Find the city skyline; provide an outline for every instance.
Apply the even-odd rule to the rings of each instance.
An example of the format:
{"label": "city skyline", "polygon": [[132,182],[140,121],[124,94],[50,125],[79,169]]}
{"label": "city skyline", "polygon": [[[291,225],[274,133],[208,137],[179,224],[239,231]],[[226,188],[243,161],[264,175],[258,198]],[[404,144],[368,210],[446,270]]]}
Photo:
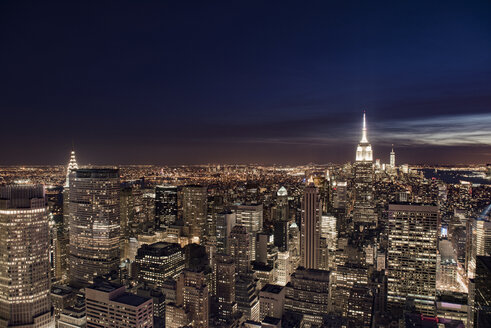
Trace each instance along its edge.
{"label": "city skyline", "polygon": [[[10,123],[1,130],[3,154],[0,165],[62,164],[73,141],[83,163],[106,164],[151,164],[258,163],[269,164],[342,163],[353,160],[352,146],[359,138],[360,114],[365,108],[375,157],[386,163],[393,143],[400,163],[453,164],[486,163],[491,155],[491,117],[490,113],[491,43],[488,37],[490,3],[475,1],[463,3],[418,2],[385,4],[341,3],[325,2],[299,6],[292,2],[239,4],[142,3],[137,7],[128,2],[98,4],[29,4],[5,1],[0,4],[0,40],[4,46],[0,59],[0,109]],[[37,143],[50,145],[42,149]]]}

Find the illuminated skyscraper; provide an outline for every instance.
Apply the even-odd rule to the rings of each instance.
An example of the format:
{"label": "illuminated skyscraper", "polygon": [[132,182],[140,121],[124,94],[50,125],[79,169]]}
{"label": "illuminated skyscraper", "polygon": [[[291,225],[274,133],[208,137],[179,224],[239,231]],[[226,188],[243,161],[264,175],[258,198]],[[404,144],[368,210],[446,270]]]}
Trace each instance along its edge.
{"label": "illuminated skyscraper", "polygon": [[388,293],[387,298],[389,309],[403,308],[408,300],[413,300],[416,308],[420,313],[427,315],[435,315],[436,278],[438,243],[438,232],[439,214],[437,206],[421,205],[411,205],[389,204],[388,231],[388,252],[387,259]]}
{"label": "illuminated skyscraper", "polygon": [[52,324],[51,309],[49,295],[50,291],[49,262],[49,229],[47,209],[43,186],[14,185],[0,187],[0,231],[2,235],[0,242],[0,327],[7,327],[17,326],[26,327],[48,327]]}
{"label": "illuminated skyscraper", "polygon": [[307,269],[318,269],[320,256],[321,212],[322,207],[317,188],[312,185],[305,187],[304,195],[302,200],[300,249],[301,251],[301,265]]}
{"label": "illuminated skyscraper", "polygon": [[288,196],[286,188],[282,187],[278,190],[277,195],[276,205],[273,209],[274,231],[274,245],[278,247],[279,251],[288,251],[288,241],[289,237],[288,233],[289,223],[289,213]]}
{"label": "illuminated skyscraper", "polygon": [[474,278],[476,266],[476,256],[491,256],[491,221],[490,217],[491,213],[491,204],[485,208],[485,209],[480,215],[471,221],[470,247],[469,251],[468,276],[470,279]]}
{"label": "illuminated skyscraper", "polygon": [[174,279],[178,277],[184,268],[185,264],[184,254],[179,244],[168,243],[164,242],[159,242],[149,245],[144,243],[140,249],[139,247],[135,262],[138,275],[139,281],[160,287],[164,285],[165,281],[170,278]]}
{"label": "illuminated skyscraper", "polygon": [[475,277],[470,280],[469,289],[469,299],[468,303],[470,307],[469,316],[470,327],[491,327],[491,256],[476,256],[476,266]]}
{"label": "illuminated skyscraper", "polygon": [[177,292],[178,304],[183,306],[184,309],[189,312],[189,316],[192,321],[192,327],[204,328],[209,326],[209,297],[208,288],[204,271],[198,270],[185,269],[181,274],[177,282],[178,289]]}
{"label": "illuminated skyscraper", "polygon": [[356,154],[356,161],[354,164],[354,175],[355,201],[353,213],[353,220],[355,224],[355,227],[361,226],[372,227],[377,225],[377,217],[374,211],[374,187],[373,183],[374,177],[372,148],[367,138],[366,118],[364,112],[363,119],[362,138],[357,147]]}
{"label": "illuminated skyscraper", "polygon": [[197,237],[201,239],[205,234],[207,219],[207,189],[205,186],[191,185],[182,187],[182,203],[184,224],[188,227],[192,237]]}
{"label": "illuminated skyscraper", "polygon": [[250,235],[247,231],[246,227],[241,225],[237,225],[233,227],[230,236],[230,254],[234,259],[236,266],[236,270],[237,274],[245,274],[251,272],[251,264],[252,256],[250,250]]}
{"label": "illuminated skyscraper", "polygon": [[216,222],[216,231],[217,253],[230,254],[230,234],[233,228],[236,224],[236,214],[230,211],[219,213],[218,212]]}
{"label": "illuminated skyscraper", "polygon": [[390,153],[390,167],[393,169],[395,169],[395,153],[393,148],[393,144],[392,147],[392,149]]}
{"label": "illuminated skyscraper", "polygon": [[66,171],[66,178],[63,190],[63,221],[60,226],[60,228],[56,231],[55,248],[56,271],[55,269],[56,278],[62,281],[65,281],[67,277],[68,263],[68,243],[69,234],[68,230],[69,226],[69,186],[70,178],[78,168],[78,164],[76,160],[75,151],[71,150],[70,159]]}
{"label": "illuminated skyscraper", "polygon": [[120,189],[119,170],[106,168],[77,169],[70,180],[69,193],[69,222],[70,240],[69,273],[70,283],[76,286],[86,286],[92,283],[96,276],[103,275],[119,269],[120,259],[120,250],[119,246],[120,234],[120,219],[119,215],[120,207],[119,200]]}
{"label": "illuminated skyscraper", "polygon": [[256,255],[256,234],[262,230],[263,226],[263,204],[256,204],[254,205],[240,205],[236,207],[236,214],[237,224],[246,227],[247,232],[250,234],[251,247],[250,250],[252,259],[255,259]]}
{"label": "illuminated skyscraper", "polygon": [[168,226],[174,223],[177,219],[178,209],[177,186],[163,185],[161,186],[156,186],[155,191],[155,204],[156,226],[164,225]]}
{"label": "illuminated skyscraper", "polygon": [[232,257],[224,254],[217,254],[216,267],[216,291],[218,314],[219,321],[227,321],[237,310],[237,305],[235,301],[235,280],[236,275],[235,268],[235,263]]}
{"label": "illuminated skyscraper", "polygon": [[306,323],[320,327],[323,322],[323,316],[330,312],[330,286],[331,272],[322,270],[308,269],[300,267],[291,275],[291,281],[285,286],[285,297],[284,310],[304,315],[305,324]]}

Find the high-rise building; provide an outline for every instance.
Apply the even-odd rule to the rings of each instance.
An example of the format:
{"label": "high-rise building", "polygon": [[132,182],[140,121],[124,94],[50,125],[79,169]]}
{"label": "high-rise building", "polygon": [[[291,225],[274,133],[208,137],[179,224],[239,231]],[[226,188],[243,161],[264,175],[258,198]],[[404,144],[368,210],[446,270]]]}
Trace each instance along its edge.
{"label": "high-rise building", "polygon": [[155,213],[156,225],[159,226],[163,225],[168,226],[175,223],[177,219],[178,211],[178,193],[177,186],[165,185],[160,185],[155,187]]}
{"label": "high-rise building", "polygon": [[53,323],[51,315],[50,295],[49,258],[49,226],[47,209],[43,185],[13,185],[0,187],[0,231],[2,235],[0,242],[0,327],[20,326],[25,327],[50,327]]}
{"label": "high-rise building", "polygon": [[76,170],[70,179],[69,194],[69,220],[70,234],[69,276],[71,284],[78,287],[90,285],[95,277],[119,270],[120,258],[120,220],[119,213],[120,209],[119,198],[120,189],[119,170],[110,168],[87,168]]}
{"label": "high-rise building", "polygon": [[216,233],[217,253],[221,253],[230,254],[230,234],[233,228],[236,224],[236,214],[230,211],[225,211],[227,212],[222,212],[217,214],[216,223]]}
{"label": "high-rise building", "polygon": [[56,232],[55,255],[55,259],[57,260],[55,273],[58,280],[63,281],[67,280],[68,268],[68,255],[69,251],[68,247],[69,241],[69,192],[70,178],[79,167],[76,160],[75,151],[72,149],[69,162],[67,166],[65,183],[63,187],[63,220]]}
{"label": "high-rise building", "polygon": [[387,262],[388,290],[387,300],[389,309],[403,308],[409,300],[413,301],[417,311],[425,315],[435,315],[436,282],[439,212],[437,206],[426,205],[390,204],[388,214],[388,249]]}
{"label": "high-rise building", "polygon": [[491,213],[491,204],[484,209],[484,210],[479,216],[475,218],[471,221],[470,232],[470,242],[468,270],[468,276],[470,279],[474,278],[476,265],[476,256],[491,256],[491,221],[490,217]]}
{"label": "high-rise building", "polygon": [[106,281],[99,281],[85,289],[87,325],[87,328],[114,328],[133,327],[138,328],[153,327],[153,298],[140,296],[126,292],[126,288]]}
{"label": "high-rise building", "polygon": [[317,188],[311,185],[306,187],[304,193],[302,201],[301,218],[301,236],[300,240],[301,262],[303,267],[309,269],[317,269],[319,265],[320,253],[320,238],[321,228],[320,224],[321,218],[321,203]]}
{"label": "high-rise building", "polygon": [[232,257],[224,254],[217,254],[216,259],[216,291],[218,315],[219,321],[225,322],[235,314],[237,310],[237,305],[235,301],[235,284],[236,278],[235,267],[235,263]]}
{"label": "high-rise building", "polygon": [[476,256],[476,265],[475,278],[471,279],[469,289],[469,307],[470,305],[469,317],[470,327],[491,327],[491,256]]}
{"label": "high-rise building", "polygon": [[206,232],[207,214],[207,189],[205,186],[191,185],[187,185],[182,188],[182,206],[184,225],[188,227],[190,232],[191,237],[202,239]]}
{"label": "high-rise building", "polygon": [[323,316],[330,312],[330,279],[331,273],[328,271],[312,269],[306,269],[300,266],[291,277],[291,281],[285,286],[285,310],[303,315],[306,323],[319,326],[323,323]]}
{"label": "high-rise building", "polygon": [[374,179],[373,158],[372,149],[371,145],[368,141],[367,137],[366,118],[364,112],[363,119],[362,138],[357,147],[356,154],[356,161],[354,164],[354,184],[355,200],[353,212],[353,220],[355,224],[355,228],[360,227],[373,227],[377,225],[377,217],[374,210],[375,206],[374,199],[374,187],[373,183]]}
{"label": "high-rise building", "polygon": [[395,169],[395,153],[393,147],[393,146],[392,144],[392,149],[390,153],[390,165],[391,169]]}
{"label": "high-rise building", "polygon": [[158,242],[150,245],[144,244],[139,248],[135,260],[136,271],[140,282],[144,282],[155,286],[162,287],[167,279],[171,278],[176,279],[180,274],[184,268],[185,264],[184,254],[182,249],[179,244],[168,243],[164,242]]}
{"label": "high-rise building", "polygon": [[189,312],[189,317],[192,321],[192,326],[195,327],[204,328],[209,326],[209,296],[208,285],[207,287],[205,272],[201,270],[197,270],[185,269],[178,278],[177,285],[177,304],[182,305],[185,310]]}
{"label": "high-rise building", "polygon": [[259,293],[260,307],[260,320],[262,320],[268,316],[281,319],[283,314],[285,298],[285,289],[283,286],[268,284],[263,287]]}
{"label": "high-rise building", "polygon": [[256,239],[256,234],[262,230],[263,226],[263,204],[256,204],[254,205],[238,205],[235,210],[236,212],[237,224],[246,227],[247,231],[250,235],[251,244],[250,246],[251,258],[254,259],[256,258],[256,247],[255,243]]}
{"label": "high-rise building", "polygon": [[242,274],[237,276],[236,283],[236,299],[237,307],[238,311],[242,312],[246,320],[259,321],[260,311],[260,307],[257,282],[252,272],[246,274]]}
{"label": "high-rise building", "polygon": [[230,253],[234,260],[236,265],[236,270],[237,274],[245,274],[251,272],[251,260],[250,243],[251,245],[250,236],[246,227],[242,225],[237,225],[232,228],[230,236]]}
{"label": "high-rise building", "polygon": [[287,191],[285,187],[281,187],[277,192],[276,204],[273,210],[274,232],[274,245],[277,247],[279,251],[287,251],[288,249],[289,229],[289,210],[288,195]]}

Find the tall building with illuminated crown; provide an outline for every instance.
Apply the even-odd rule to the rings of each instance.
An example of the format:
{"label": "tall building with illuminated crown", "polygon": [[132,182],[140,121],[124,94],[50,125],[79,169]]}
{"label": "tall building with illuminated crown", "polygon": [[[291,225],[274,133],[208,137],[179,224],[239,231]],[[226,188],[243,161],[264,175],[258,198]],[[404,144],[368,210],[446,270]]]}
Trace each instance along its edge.
{"label": "tall building with illuminated crown", "polygon": [[395,154],[394,149],[392,144],[392,148],[390,154],[390,165],[391,169],[395,169]]}
{"label": "tall building with illuminated crown", "polygon": [[355,200],[353,215],[353,220],[356,226],[373,227],[377,225],[377,217],[374,210],[374,188],[373,183],[374,179],[373,158],[372,148],[367,138],[366,116],[364,112],[363,117],[362,137],[356,151],[356,161],[354,164],[354,178]]}
{"label": "tall building with illuminated crown", "polygon": [[78,169],[78,165],[76,160],[75,151],[73,150],[72,149],[69,162],[67,168],[66,178],[64,187],[68,189],[69,185],[70,176],[74,171]]}

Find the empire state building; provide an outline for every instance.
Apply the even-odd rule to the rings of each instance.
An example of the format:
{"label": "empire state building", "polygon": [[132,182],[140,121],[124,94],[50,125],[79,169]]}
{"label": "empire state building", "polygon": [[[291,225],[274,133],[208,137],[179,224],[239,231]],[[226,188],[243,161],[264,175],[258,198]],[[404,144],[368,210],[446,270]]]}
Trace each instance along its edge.
{"label": "empire state building", "polygon": [[374,177],[372,148],[367,138],[366,116],[364,112],[363,117],[362,137],[356,151],[356,161],[354,165],[354,178],[355,200],[353,215],[353,220],[356,227],[362,228],[362,226],[368,228],[376,227],[377,223],[377,217],[374,210],[374,188],[373,183]]}

